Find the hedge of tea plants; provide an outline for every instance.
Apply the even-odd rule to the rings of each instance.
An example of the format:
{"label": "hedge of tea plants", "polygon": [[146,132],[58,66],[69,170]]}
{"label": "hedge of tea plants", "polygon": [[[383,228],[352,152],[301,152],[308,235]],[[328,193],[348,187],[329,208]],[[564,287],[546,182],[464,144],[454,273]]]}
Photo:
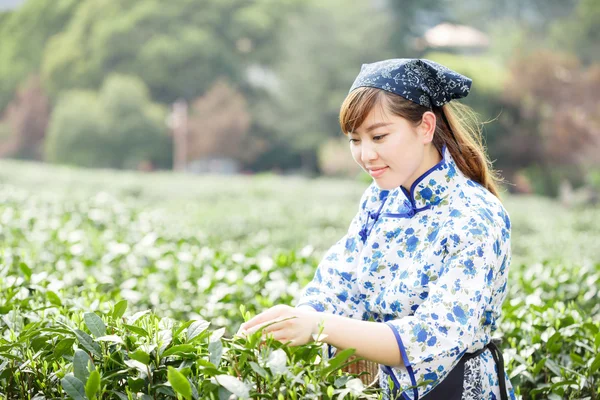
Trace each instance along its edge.
{"label": "hedge of tea plants", "polygon": [[[293,348],[255,336],[248,338],[232,337],[243,320],[275,304],[292,304],[313,274],[321,255],[345,230],[364,187],[356,182],[272,177],[226,178],[82,171],[3,162],[0,175],[0,399],[156,399],[160,398],[205,399],[253,398],[286,399],[380,398],[377,387],[366,387],[357,376],[341,372],[353,350],[343,351],[328,360],[320,342]],[[525,399],[600,398],[600,309],[598,298],[600,279],[600,208],[568,209],[546,199],[507,197],[505,202],[513,221],[513,261],[510,274],[510,290],[497,336],[503,338],[502,346],[511,379],[519,396]]]}

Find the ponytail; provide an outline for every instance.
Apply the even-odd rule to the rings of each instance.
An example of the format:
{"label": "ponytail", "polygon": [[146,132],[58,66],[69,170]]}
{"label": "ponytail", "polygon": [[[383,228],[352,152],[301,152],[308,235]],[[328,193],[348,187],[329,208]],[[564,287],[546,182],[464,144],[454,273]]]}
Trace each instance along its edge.
{"label": "ponytail", "polygon": [[494,170],[486,152],[481,133],[481,125],[475,112],[468,106],[455,101],[451,101],[440,108],[433,108],[437,118],[437,124],[433,142],[436,148],[441,152],[445,144],[457,165],[464,175],[482,185],[498,198],[499,196],[498,188],[502,180]]}

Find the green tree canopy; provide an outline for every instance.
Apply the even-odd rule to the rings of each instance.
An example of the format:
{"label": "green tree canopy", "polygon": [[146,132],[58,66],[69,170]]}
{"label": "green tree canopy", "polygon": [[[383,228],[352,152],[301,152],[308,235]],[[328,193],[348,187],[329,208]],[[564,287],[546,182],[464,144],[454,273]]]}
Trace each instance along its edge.
{"label": "green tree canopy", "polygon": [[223,1],[217,0],[163,2],[158,0],[139,1],[135,0],[114,1],[93,0],[81,3],[75,16],[65,30],[51,39],[45,51],[42,72],[52,94],[71,88],[98,88],[105,76],[114,72],[139,76],[150,89],[153,99],[160,102],[171,102],[181,97],[192,99],[202,94],[222,75],[235,83],[241,81],[248,63],[267,59],[274,56],[267,49],[276,36],[275,31],[286,7],[292,5],[294,1],[259,0],[251,2],[240,0]]}
{"label": "green tree canopy", "polygon": [[0,111],[4,109],[9,102],[19,84],[23,82],[29,75],[38,72],[46,44],[49,38],[64,29],[80,2],[76,0],[56,0],[50,2],[46,0],[28,0],[18,10],[4,14],[0,20],[0,71]]}
{"label": "green tree canopy", "polygon": [[125,168],[135,168],[142,162],[149,161],[158,166],[168,167],[170,162],[170,139],[166,134],[165,115],[160,107],[150,102],[148,91],[143,82],[137,78],[117,75],[112,75],[107,78],[98,94],[90,91],[75,90],[67,92],[60,98],[51,119],[46,145],[46,157],[49,161],[65,163],[88,167]]}
{"label": "green tree canopy", "polygon": [[[277,85],[270,90],[268,98],[258,107],[257,116],[264,125],[276,132],[276,141],[304,155],[303,167],[313,170],[317,168],[316,149],[332,136],[341,135],[338,120],[339,109],[362,64],[376,61],[389,55],[387,45],[387,34],[391,21],[385,14],[365,3],[348,3],[342,0],[332,0],[325,2],[311,2],[310,6],[292,16],[286,28],[287,34],[281,38],[281,55],[272,67],[278,79]],[[365,46],[365,39],[375,38]]]}

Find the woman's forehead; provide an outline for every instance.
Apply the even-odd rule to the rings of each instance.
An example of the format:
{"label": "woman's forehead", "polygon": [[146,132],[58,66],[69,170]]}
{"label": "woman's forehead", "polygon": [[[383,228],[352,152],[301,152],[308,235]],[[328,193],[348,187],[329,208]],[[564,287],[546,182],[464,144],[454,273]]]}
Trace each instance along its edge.
{"label": "woman's forehead", "polygon": [[403,118],[402,117],[395,115],[388,111],[385,107],[380,107],[376,106],[371,109],[367,115],[365,119],[359,127],[357,127],[353,133],[368,133],[379,128],[388,126],[396,123]]}

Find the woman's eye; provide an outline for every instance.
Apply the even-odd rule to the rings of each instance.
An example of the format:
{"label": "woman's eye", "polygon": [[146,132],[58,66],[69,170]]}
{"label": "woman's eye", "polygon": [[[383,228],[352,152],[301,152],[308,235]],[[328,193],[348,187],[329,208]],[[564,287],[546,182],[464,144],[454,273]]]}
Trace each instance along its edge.
{"label": "woman's eye", "polygon": [[378,135],[380,136],[375,136],[374,135],[373,140],[377,141],[380,140],[386,136],[388,135]]}
{"label": "woman's eye", "polygon": [[356,139],[351,138],[350,140],[349,138],[349,142],[351,143],[355,143],[359,141]]}

